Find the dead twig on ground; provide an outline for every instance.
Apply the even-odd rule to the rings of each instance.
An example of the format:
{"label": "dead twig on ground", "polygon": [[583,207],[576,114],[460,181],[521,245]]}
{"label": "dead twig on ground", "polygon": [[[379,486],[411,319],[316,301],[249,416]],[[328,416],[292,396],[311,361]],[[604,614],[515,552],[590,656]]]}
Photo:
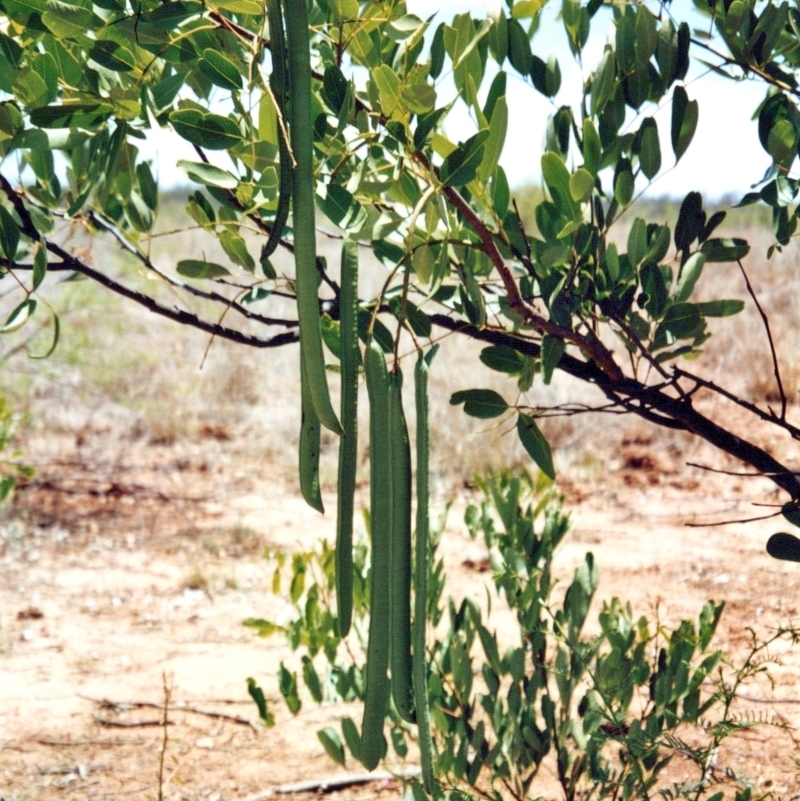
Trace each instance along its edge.
{"label": "dead twig on ground", "polygon": [[[180,702],[172,705],[171,709],[211,718],[224,720],[251,728],[255,733],[259,733],[258,727],[250,720],[241,716],[218,712],[185,705],[185,703]],[[108,699],[99,699],[83,695],[78,696],[106,708],[119,710],[137,708],[149,708],[163,710],[165,705],[159,703],[138,701],[112,701]],[[162,725],[159,723],[149,723],[145,725]],[[231,701],[219,702],[220,703],[236,703]]]}
{"label": "dead twig on ground", "polygon": [[168,718],[169,704],[172,690],[170,681],[167,678],[166,672],[162,672],[162,679],[164,698],[162,723],[163,729],[163,734],[162,745],[160,750],[158,776],[158,797],[159,801],[163,801],[164,779],[164,764],[166,752],[168,744],[168,726],[169,722]]}
{"label": "dead twig on ground", "polygon": [[107,746],[109,747],[131,745],[143,745],[146,741],[141,739],[119,740],[79,740],[75,741],[69,740],[60,740],[48,738],[39,738],[34,741],[38,744],[55,747],[75,747],[91,745]]}
{"label": "dead twig on ground", "polygon": [[104,718],[96,714],[92,716],[98,724],[105,727],[126,728],[133,728],[155,726],[162,726],[163,724],[162,720],[158,719],[139,721],[116,721]]}
{"label": "dead twig on ground", "polygon": [[331,776],[294,783],[281,785],[260,791],[240,799],[240,801],[264,801],[274,795],[316,792],[321,794],[338,790],[357,785],[415,777],[420,774],[420,767],[410,766],[393,772],[385,771],[376,771],[369,773],[348,774]]}

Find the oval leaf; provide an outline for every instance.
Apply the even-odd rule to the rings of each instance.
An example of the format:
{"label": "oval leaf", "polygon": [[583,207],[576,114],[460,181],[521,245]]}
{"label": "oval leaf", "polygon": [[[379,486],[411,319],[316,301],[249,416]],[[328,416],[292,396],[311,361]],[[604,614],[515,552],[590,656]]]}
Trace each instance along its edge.
{"label": "oval leaf", "polygon": [[242,134],[237,125],[232,119],[215,114],[200,111],[196,109],[180,109],[171,113],[169,117],[170,122],[177,133],[191,143],[210,149],[225,149],[233,146],[242,140]]}
{"label": "oval leaf", "polygon": [[223,266],[215,263],[191,259],[178,261],[177,272],[184,277],[203,279],[213,278],[230,275],[230,272]]}
{"label": "oval leaf", "polygon": [[198,183],[208,186],[213,186],[226,189],[235,189],[238,185],[238,179],[231,173],[223,169],[210,164],[179,160],[176,165],[185,171],[189,178]]}
{"label": "oval leaf", "polygon": [[464,412],[471,416],[483,419],[493,418],[501,415],[508,409],[508,405],[502,397],[495,391],[486,389],[473,389],[455,392],[451,397],[450,404],[457,405],[464,403]]}
{"label": "oval leaf", "polygon": [[550,446],[531,415],[520,413],[518,417],[517,426],[518,435],[525,449],[543,473],[551,480],[555,480],[555,473]]}

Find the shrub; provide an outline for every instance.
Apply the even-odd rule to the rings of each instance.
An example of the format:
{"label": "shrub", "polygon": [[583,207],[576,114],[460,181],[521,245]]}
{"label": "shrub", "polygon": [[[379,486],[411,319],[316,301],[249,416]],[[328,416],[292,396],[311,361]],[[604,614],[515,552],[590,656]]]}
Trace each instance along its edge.
{"label": "shrub", "polygon": [[[768,722],[733,710],[740,686],[766,670],[764,656],[778,638],[798,639],[800,628],[778,628],[763,642],[753,633],[747,652],[738,662],[711,645],[725,604],[708,600],[695,620],[685,619],[674,630],[632,612],[631,605],[615,597],[603,604],[587,627],[598,581],[598,568],[591,553],[586,554],[563,595],[554,576],[554,557],[570,526],[559,496],[546,479],[503,473],[476,481],[482,500],[466,509],[465,521],[472,538],[481,538],[489,551],[492,585],[483,608],[471,596],[458,602],[447,594],[442,559],[431,559],[429,616],[434,633],[429,639],[428,685],[436,748],[435,769],[441,792],[452,797],[536,798],[537,779],[544,764],[552,764],[565,799],[661,797],[721,801],[727,789],[740,801],[756,797],[746,779],[716,764],[721,745],[732,735],[757,725],[785,726],[779,719]],[[334,609],[334,551],[326,542],[303,554],[277,555],[274,592],[282,592],[284,573],[290,573],[288,596],[295,613],[286,625],[252,618],[245,623],[263,636],[283,633],[300,660],[299,672],[280,663],[279,689],[293,715],[302,707],[299,676],[316,705],[364,700],[363,654],[367,632],[369,552],[363,541],[354,550],[354,631],[342,646],[337,636]],[[347,751],[358,760],[361,746],[357,723],[344,716],[340,733],[330,725],[317,733],[329,756],[344,765]],[[387,717],[389,741],[395,754],[404,760],[417,730],[403,721],[392,704]],[[514,613],[514,640],[503,644],[489,626],[498,601]],[[679,754],[684,777],[679,781],[666,769]],[[426,797],[420,783],[411,779],[408,790],[416,800]],[[442,515],[432,540],[435,551],[445,522]],[[262,705],[264,722],[275,722]],[[251,694],[263,696],[251,679]]]}

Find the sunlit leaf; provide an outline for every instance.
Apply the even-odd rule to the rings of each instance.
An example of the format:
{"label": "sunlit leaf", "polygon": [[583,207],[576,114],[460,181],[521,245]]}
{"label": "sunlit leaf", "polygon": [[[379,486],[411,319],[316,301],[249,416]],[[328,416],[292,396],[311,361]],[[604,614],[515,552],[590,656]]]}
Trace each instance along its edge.
{"label": "sunlit leaf", "polygon": [[523,446],[542,472],[551,480],[555,480],[555,473],[550,445],[545,438],[532,415],[519,413],[517,423],[517,432]]}

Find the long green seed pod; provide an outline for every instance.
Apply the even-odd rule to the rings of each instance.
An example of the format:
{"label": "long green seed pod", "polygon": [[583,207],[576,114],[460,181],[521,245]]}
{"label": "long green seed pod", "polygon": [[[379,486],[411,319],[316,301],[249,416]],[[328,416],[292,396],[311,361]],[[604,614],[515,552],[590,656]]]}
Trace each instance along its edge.
{"label": "long green seed pod", "polygon": [[390,379],[389,417],[390,435],[391,481],[392,500],[390,581],[389,585],[391,642],[390,647],[391,682],[393,698],[398,712],[402,718],[410,722],[415,722],[413,707],[411,651],[411,618],[410,605],[411,583],[411,459],[407,428],[402,406],[402,374],[399,370]]}
{"label": "long green seed pod", "polygon": [[300,343],[310,395],[318,417],[322,424],[340,436],[343,432],[332,406],[327,382],[321,334],[318,293],[318,275],[316,265],[315,197],[314,188],[312,97],[308,19],[305,0],[290,0],[283,7],[286,26],[290,85],[290,138],[295,161],[292,190],[296,276],[296,288]]}
{"label": "long green seed pod", "polygon": [[306,378],[304,360],[301,353],[301,425],[299,449],[299,472],[301,491],[304,498],[309,505],[320,513],[324,513],[319,480],[319,466],[321,431],[321,427],[309,393],[308,382]]}
{"label": "long green seed pod", "polygon": [[378,765],[384,750],[383,730],[390,689],[388,671],[390,634],[389,623],[389,595],[387,591],[390,567],[389,533],[392,509],[389,452],[389,382],[384,355],[374,339],[367,349],[365,357],[365,372],[370,408],[371,526],[372,547],[370,617],[367,656],[365,697],[362,727],[361,760],[367,769],[372,770]]}
{"label": "long green seed pod", "polygon": [[[280,0],[269,0],[267,9],[270,39],[270,48],[272,59],[272,71],[270,77],[270,86],[277,108],[278,115],[285,121],[287,104],[286,59],[286,50]],[[286,136],[285,126],[279,125],[278,136],[280,175],[280,181],[278,205],[270,234],[261,254],[262,260],[267,259],[276,249],[280,241],[288,217],[292,188],[292,160]]]}
{"label": "long green seed pod", "polygon": [[416,515],[416,543],[415,610],[413,632],[413,666],[412,675],[423,785],[430,796],[434,791],[433,750],[427,688],[426,632],[428,583],[430,554],[429,545],[429,437],[427,384],[428,378],[428,363],[420,350],[415,372],[415,394],[417,421],[416,426],[416,454],[417,458],[416,483],[417,506]]}
{"label": "long green seed pod", "polygon": [[353,238],[346,237],[342,246],[341,267],[340,322],[341,382],[341,419],[345,432],[339,443],[337,527],[336,548],[336,585],[339,635],[344,638],[349,631],[352,617],[353,570],[352,551],[354,500],[356,484],[358,428],[357,418],[359,349],[358,338],[358,244]]}

